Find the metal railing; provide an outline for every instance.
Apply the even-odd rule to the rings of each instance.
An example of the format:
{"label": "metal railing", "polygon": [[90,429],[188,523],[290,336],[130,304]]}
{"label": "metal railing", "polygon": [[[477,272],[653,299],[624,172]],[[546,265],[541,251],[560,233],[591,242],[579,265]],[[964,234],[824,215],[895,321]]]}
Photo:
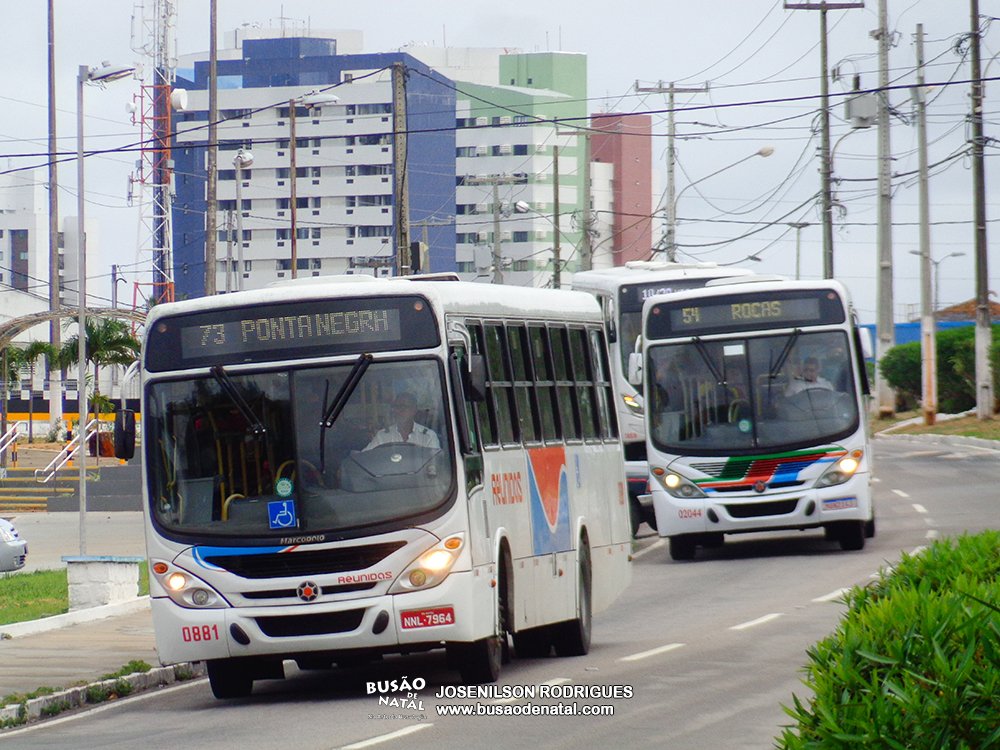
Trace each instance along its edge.
{"label": "metal railing", "polygon": [[13,445],[14,445],[23,432],[27,427],[27,422],[21,421],[13,424],[9,428],[0,438],[0,457]]}
{"label": "metal railing", "polygon": [[95,418],[85,425],[84,430],[77,430],[77,434],[47,466],[34,471],[35,480],[40,483],[46,483],[52,480],[58,470],[74,457],[82,445],[85,445],[91,436],[96,435],[99,421]]}

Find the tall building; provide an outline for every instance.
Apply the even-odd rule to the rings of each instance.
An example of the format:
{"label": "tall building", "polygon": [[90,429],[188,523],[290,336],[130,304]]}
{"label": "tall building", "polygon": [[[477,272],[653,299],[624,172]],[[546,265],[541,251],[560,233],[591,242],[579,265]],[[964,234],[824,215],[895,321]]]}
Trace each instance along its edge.
{"label": "tall building", "polygon": [[597,256],[603,256],[610,251],[610,265],[620,266],[631,260],[650,260],[652,244],[652,121],[648,115],[608,114],[593,115],[592,127],[595,131],[591,137],[591,151],[593,162],[611,165],[613,172],[610,214],[598,212],[598,225],[605,231],[599,242]]}
{"label": "tall building", "polygon": [[41,170],[29,170],[0,174],[0,285],[6,286],[43,297],[47,295],[49,262],[48,257],[48,207]]}
{"label": "tall building", "polygon": [[[620,147],[611,169],[597,164],[597,182],[591,173],[586,56],[567,52],[508,53],[504,50],[410,46],[391,53],[362,53],[359,32],[304,32],[292,38],[261,30],[242,30],[218,59],[219,126],[216,289],[258,288],[291,275],[291,217],[295,212],[297,276],[356,273],[395,274],[401,194],[407,201],[408,241],[426,243],[428,262],[421,270],[458,272],[463,278],[530,286],[547,286],[592,263],[591,246],[598,229],[590,185],[609,196],[620,176],[649,165],[648,157],[633,167],[630,147]],[[178,62],[176,87],[188,90],[186,111],[177,113],[174,152],[176,197],[173,204],[174,278],[177,299],[204,294],[208,56],[195,54]],[[393,64],[405,68],[406,157],[395,155]],[[633,257],[623,250],[642,241],[634,231],[615,238],[616,263]],[[632,196],[616,194],[610,211],[626,211]],[[295,102],[295,175],[292,170],[291,103]],[[252,151],[253,164],[237,170],[234,156]],[[403,164],[402,194],[395,178],[395,164]],[[602,153],[611,152],[612,130],[602,139]],[[338,97],[317,105],[317,91]]]}
{"label": "tall building", "polygon": [[[408,72],[405,84],[407,143],[404,184],[411,218],[451,213],[454,204],[455,96],[453,84],[407,53],[338,54],[336,37],[237,39],[239,47],[218,60],[219,129],[217,289],[257,288],[291,275],[291,213],[296,212],[297,276],[348,273],[393,273],[397,240],[395,215],[392,65],[400,62]],[[187,110],[178,114],[174,154],[176,195],[173,208],[175,293],[178,299],[204,294],[205,210],[205,146],[207,141],[208,61],[192,57],[179,65],[176,86],[189,90]],[[427,227],[430,271],[453,269],[455,225],[444,222]],[[290,104],[296,101],[296,175],[291,175]],[[242,149],[253,152],[253,166],[240,170],[238,186],[234,157]],[[320,89],[336,96],[338,101],[310,107],[307,95]],[[296,180],[296,203],[291,205],[291,180]],[[237,226],[242,236],[232,241]]]}

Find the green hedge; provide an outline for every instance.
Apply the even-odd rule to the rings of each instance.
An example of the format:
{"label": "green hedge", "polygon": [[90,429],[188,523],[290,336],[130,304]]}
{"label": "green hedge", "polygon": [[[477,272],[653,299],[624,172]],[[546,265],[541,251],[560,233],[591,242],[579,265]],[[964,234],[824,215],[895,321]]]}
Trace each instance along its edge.
{"label": "green hedge", "polygon": [[846,598],[849,609],[834,633],[810,649],[804,684],[814,693],[807,701],[795,696],[785,711],[794,720],[777,741],[777,746],[786,750],[880,748],[899,750],[984,750],[1000,746],[1000,531],[939,541],[917,556],[904,555],[899,565],[868,587],[853,589]]}
{"label": "green hedge", "polygon": [[[975,382],[975,326],[966,326],[940,330],[937,334],[938,411],[944,413],[959,413],[972,408],[976,405]],[[891,347],[879,364],[880,371],[887,381],[899,394],[904,403],[916,405],[921,395],[921,345],[919,341]],[[994,391],[1000,395],[1000,325],[992,326],[992,340],[989,356],[993,367]]]}

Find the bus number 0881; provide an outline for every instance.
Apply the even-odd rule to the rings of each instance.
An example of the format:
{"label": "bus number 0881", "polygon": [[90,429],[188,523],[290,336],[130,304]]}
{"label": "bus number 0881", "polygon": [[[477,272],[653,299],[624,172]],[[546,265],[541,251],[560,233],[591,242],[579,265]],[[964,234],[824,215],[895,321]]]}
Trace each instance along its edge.
{"label": "bus number 0881", "polygon": [[186,626],[182,627],[182,640],[185,642],[200,642],[220,639],[217,625],[213,625],[191,626]]}

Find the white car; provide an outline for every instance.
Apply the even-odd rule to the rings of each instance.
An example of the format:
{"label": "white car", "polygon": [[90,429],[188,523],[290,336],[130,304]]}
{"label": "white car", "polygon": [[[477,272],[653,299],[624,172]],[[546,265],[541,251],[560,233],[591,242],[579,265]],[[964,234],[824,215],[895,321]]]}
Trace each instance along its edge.
{"label": "white car", "polygon": [[0,572],[8,572],[21,569],[25,564],[27,552],[27,543],[20,536],[14,525],[6,519],[0,518]]}

